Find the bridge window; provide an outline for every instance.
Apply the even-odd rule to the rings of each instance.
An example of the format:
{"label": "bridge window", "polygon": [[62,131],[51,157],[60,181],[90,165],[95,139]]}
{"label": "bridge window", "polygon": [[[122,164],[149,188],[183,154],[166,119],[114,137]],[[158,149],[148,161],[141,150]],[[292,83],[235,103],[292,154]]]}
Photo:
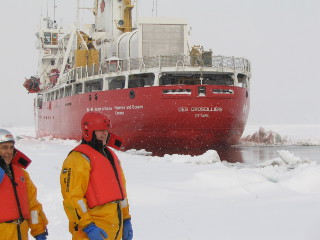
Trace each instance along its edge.
{"label": "bridge window", "polygon": [[197,85],[201,84],[200,78],[200,74],[183,74],[179,75],[171,74],[165,74],[160,77],[160,85]]}
{"label": "bridge window", "polygon": [[101,79],[97,79],[99,80],[90,81],[86,82],[85,85],[85,92],[91,92],[102,91],[103,89],[103,80]]}
{"label": "bridge window", "polygon": [[238,86],[241,87],[247,88],[247,76],[243,74],[238,74],[237,76],[238,82]]}
{"label": "bridge window", "polygon": [[125,77],[123,76],[118,76],[120,77],[115,77],[109,78],[107,79],[108,83],[109,90],[118,89],[123,89],[125,85]]}
{"label": "bridge window", "polygon": [[60,88],[59,93],[59,98],[63,98],[64,96],[64,88]]}
{"label": "bridge window", "polygon": [[81,94],[82,92],[82,88],[83,84],[81,83],[77,83],[76,85],[75,83],[74,89],[74,93],[77,94]]}
{"label": "bridge window", "polygon": [[58,45],[58,33],[45,32],[44,35],[44,44],[47,45]]}
{"label": "bridge window", "polygon": [[152,73],[148,74],[142,74],[130,75],[129,78],[128,88],[144,87],[147,86],[153,86],[155,77],[156,76]]}
{"label": "bridge window", "polygon": [[227,74],[207,74],[203,76],[203,84],[210,85],[234,85],[234,80],[231,75]]}
{"label": "bridge window", "polygon": [[72,86],[69,86],[65,87],[65,97],[70,96],[71,96]]}

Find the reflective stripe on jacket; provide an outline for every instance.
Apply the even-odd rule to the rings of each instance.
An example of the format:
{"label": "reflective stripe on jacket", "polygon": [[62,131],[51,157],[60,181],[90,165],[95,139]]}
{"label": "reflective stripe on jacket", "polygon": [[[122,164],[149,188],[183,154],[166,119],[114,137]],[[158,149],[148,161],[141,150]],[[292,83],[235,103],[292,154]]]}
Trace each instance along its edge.
{"label": "reflective stripe on jacket", "polygon": [[81,144],[73,150],[82,153],[88,157],[90,161],[91,167],[90,177],[88,186],[87,191],[85,195],[89,207],[91,208],[105,204],[114,201],[119,200],[123,200],[125,197],[124,187],[122,179],[123,179],[121,168],[119,162],[119,160],[112,150],[108,148],[107,149],[111,154],[113,159],[108,159],[102,154],[86,144]]}

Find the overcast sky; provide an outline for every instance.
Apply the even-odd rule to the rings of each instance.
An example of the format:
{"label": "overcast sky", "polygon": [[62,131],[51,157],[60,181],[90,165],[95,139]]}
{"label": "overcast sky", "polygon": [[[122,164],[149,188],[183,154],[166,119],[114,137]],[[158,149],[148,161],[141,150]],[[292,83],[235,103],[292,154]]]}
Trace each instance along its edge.
{"label": "overcast sky", "polygon": [[[316,0],[226,0],[222,1],[206,0],[189,1],[183,0],[139,0],[140,16],[149,17],[153,16],[164,17],[179,17],[186,18],[192,30],[191,37],[192,43],[203,45],[205,49],[212,49],[214,54],[249,58],[252,68],[251,91],[251,108],[249,118],[249,124],[311,124],[320,124],[319,92],[320,88],[320,1]],[[0,0],[1,15],[0,62],[0,103],[1,111],[0,126],[11,125],[33,125],[33,101],[34,95],[28,94],[22,85],[26,77],[36,74],[37,68],[38,54],[35,48],[35,36],[40,18],[41,11],[46,16],[48,1],[49,7],[53,6],[53,0]],[[69,23],[74,21],[76,0],[56,0],[56,19],[60,22]],[[157,2],[157,10],[153,6],[153,2]],[[48,14],[53,16],[52,11]]]}

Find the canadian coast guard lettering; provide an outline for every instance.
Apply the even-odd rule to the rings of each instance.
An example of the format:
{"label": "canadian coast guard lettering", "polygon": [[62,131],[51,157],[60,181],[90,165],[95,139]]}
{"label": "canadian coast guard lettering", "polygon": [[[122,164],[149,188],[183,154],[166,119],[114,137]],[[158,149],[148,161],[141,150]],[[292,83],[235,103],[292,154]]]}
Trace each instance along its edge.
{"label": "canadian coast guard lettering", "polygon": [[116,111],[115,110],[115,115],[125,115],[124,109],[125,110],[139,110],[144,108],[144,106],[142,105],[128,105],[126,106],[114,106],[114,108]]}
{"label": "canadian coast guard lettering", "polygon": [[110,111],[115,110],[114,114],[117,115],[125,115],[124,109],[125,110],[139,110],[144,108],[144,106],[142,105],[129,105],[125,106],[117,106],[109,107],[109,106],[98,108],[87,108],[87,111]]}

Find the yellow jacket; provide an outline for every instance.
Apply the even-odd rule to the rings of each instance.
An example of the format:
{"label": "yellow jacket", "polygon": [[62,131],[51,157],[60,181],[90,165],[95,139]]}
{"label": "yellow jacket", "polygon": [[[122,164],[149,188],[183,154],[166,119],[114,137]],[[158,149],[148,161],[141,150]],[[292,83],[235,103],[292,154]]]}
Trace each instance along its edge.
{"label": "yellow jacket", "polygon": [[[118,239],[122,239],[122,232],[123,220],[131,218],[127,199],[120,201],[113,202],[98,206],[91,209],[88,206],[85,196],[89,182],[91,166],[89,161],[85,155],[79,152],[72,151],[65,160],[62,169],[60,177],[61,191],[64,199],[63,203],[65,211],[69,220],[69,232],[73,235],[73,239],[88,239],[86,234],[81,230],[92,222],[107,232],[109,240]],[[125,182],[124,174],[122,174],[124,186]]]}
{"label": "yellow jacket", "polygon": [[[28,203],[30,214],[30,218],[22,222],[20,226],[21,230],[22,240],[28,240],[28,235],[29,227],[31,230],[31,235],[36,236],[40,234],[45,232],[48,221],[43,211],[42,206],[37,199],[37,189],[30,178],[29,174],[24,170],[23,170],[26,183],[27,183]],[[9,240],[18,239],[17,232],[17,223],[0,223],[0,240]],[[1,198],[2,196],[1,192],[0,194]]]}

